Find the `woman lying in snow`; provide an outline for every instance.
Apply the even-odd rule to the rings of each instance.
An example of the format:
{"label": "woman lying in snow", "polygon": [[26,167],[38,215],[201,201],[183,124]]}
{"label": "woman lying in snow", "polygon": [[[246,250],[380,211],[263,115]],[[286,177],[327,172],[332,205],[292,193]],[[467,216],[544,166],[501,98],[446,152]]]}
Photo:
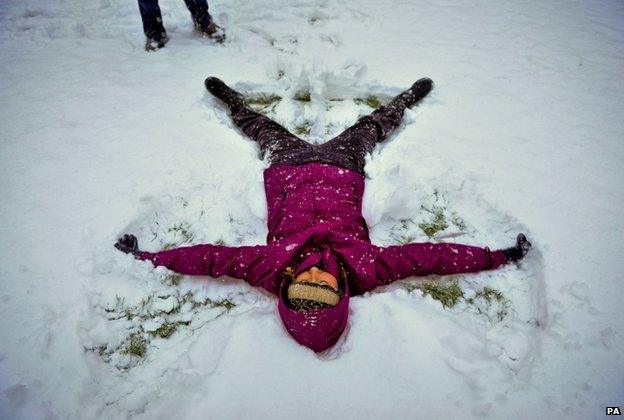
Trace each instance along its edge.
{"label": "woman lying in snow", "polygon": [[261,287],[278,296],[278,309],[286,329],[300,343],[317,352],[330,348],[339,338],[347,323],[349,298],[389,283],[412,276],[439,275],[474,272],[496,268],[506,263],[523,259],[531,246],[523,234],[518,234],[515,247],[494,251],[487,248],[447,243],[411,243],[399,246],[378,247],[371,243],[362,210],[365,156],[397,127],[406,108],[414,105],[429,93],[433,85],[431,79],[421,79],[391,101],[326,143],[315,145],[298,138],[276,122],[246,107],[243,96],[212,76],[205,81],[206,89],[229,107],[234,122],[245,134],[258,143],[263,156],[268,153],[271,164],[263,173],[268,207],[268,236],[266,245],[232,247],[208,244],[177,248],[154,253],[139,251],[137,238],[126,234],[115,245],[119,250],[186,275],[228,276],[245,280],[254,286]]}

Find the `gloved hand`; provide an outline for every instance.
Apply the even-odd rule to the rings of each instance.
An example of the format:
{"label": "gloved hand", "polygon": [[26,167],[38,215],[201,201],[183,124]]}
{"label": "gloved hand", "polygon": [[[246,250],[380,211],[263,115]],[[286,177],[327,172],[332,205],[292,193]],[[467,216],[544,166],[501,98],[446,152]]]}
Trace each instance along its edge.
{"label": "gloved hand", "polygon": [[134,255],[134,256],[138,256],[141,252],[138,247],[138,240],[135,235],[129,234],[124,234],[124,236],[117,241],[114,245],[117,249],[127,254],[130,253]]}
{"label": "gloved hand", "polygon": [[516,246],[509,248],[503,250],[504,253],[508,262],[515,262],[521,260],[528,252],[532,245],[527,239],[523,233],[519,233],[517,237],[517,241]]}

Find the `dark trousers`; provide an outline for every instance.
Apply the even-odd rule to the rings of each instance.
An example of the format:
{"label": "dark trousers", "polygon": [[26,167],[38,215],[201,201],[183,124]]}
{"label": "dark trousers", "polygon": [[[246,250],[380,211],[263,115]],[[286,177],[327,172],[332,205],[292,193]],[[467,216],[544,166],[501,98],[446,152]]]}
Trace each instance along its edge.
{"label": "dark trousers", "polygon": [[317,145],[309,143],[291,133],[277,122],[246,107],[232,109],[232,118],[235,124],[240,127],[244,134],[259,143],[262,159],[268,153],[270,164],[301,164],[313,162],[327,163],[342,167],[364,174],[365,156],[372,151],[376,143],[384,140],[400,123],[405,107],[391,103],[387,106],[383,106],[369,115],[360,118],[355,124],[327,142]]}
{"label": "dark trousers", "polygon": [[[158,4],[158,0],[138,0],[139,8],[143,24],[144,32],[147,37],[154,38],[158,38],[161,34],[166,33],[165,29],[163,25],[161,12]],[[208,7],[207,0],[185,0],[185,3],[192,16],[194,23],[198,26],[204,28],[211,24],[211,17],[208,11]]]}

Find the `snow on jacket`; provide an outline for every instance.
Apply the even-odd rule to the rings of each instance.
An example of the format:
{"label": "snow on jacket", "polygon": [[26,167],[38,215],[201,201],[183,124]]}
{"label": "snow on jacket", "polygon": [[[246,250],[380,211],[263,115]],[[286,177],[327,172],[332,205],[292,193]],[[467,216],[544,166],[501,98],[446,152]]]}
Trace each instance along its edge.
{"label": "snow on jacket", "polygon": [[[185,275],[228,276],[244,280],[277,296],[279,312],[287,330],[300,343],[318,352],[333,346],[339,338],[347,323],[349,297],[411,276],[440,275],[473,272],[496,268],[507,262],[503,252],[473,246],[445,243],[419,243],[382,247],[371,244],[365,219],[362,215],[362,201],[364,190],[364,177],[359,173],[337,166],[321,163],[310,163],[301,165],[274,165],[263,171],[268,210],[268,232],[266,245],[232,247],[206,244],[177,248],[155,253],[143,252],[138,257]],[[290,309],[286,304],[285,291],[289,277],[285,275],[286,268],[292,267],[295,276],[314,265],[341,279],[341,265],[346,272],[348,280],[343,284],[344,293],[337,306],[327,309],[299,312]]]}

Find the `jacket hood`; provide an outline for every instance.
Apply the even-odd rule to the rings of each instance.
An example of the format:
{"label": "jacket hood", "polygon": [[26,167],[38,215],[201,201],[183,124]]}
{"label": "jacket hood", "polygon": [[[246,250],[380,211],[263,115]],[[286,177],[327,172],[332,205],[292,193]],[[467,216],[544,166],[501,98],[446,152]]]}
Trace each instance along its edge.
{"label": "jacket hood", "polygon": [[295,277],[301,273],[316,265],[316,266],[333,275],[338,279],[340,278],[340,268],[337,260],[329,248],[324,247],[320,252],[311,252],[294,269],[293,274]]}
{"label": "jacket hood", "polygon": [[[343,290],[343,295],[337,305],[330,308],[305,311],[297,311],[289,308],[287,304],[287,289],[291,279],[287,278],[282,283],[279,295],[278,304],[279,314],[286,329],[296,341],[316,352],[321,352],[333,346],[339,339],[347,324],[349,308],[349,289],[347,280],[342,278]],[[340,269],[338,263],[329,250],[325,250],[320,253],[312,253],[294,269],[294,276],[314,265],[318,265],[324,270],[339,278]]]}

